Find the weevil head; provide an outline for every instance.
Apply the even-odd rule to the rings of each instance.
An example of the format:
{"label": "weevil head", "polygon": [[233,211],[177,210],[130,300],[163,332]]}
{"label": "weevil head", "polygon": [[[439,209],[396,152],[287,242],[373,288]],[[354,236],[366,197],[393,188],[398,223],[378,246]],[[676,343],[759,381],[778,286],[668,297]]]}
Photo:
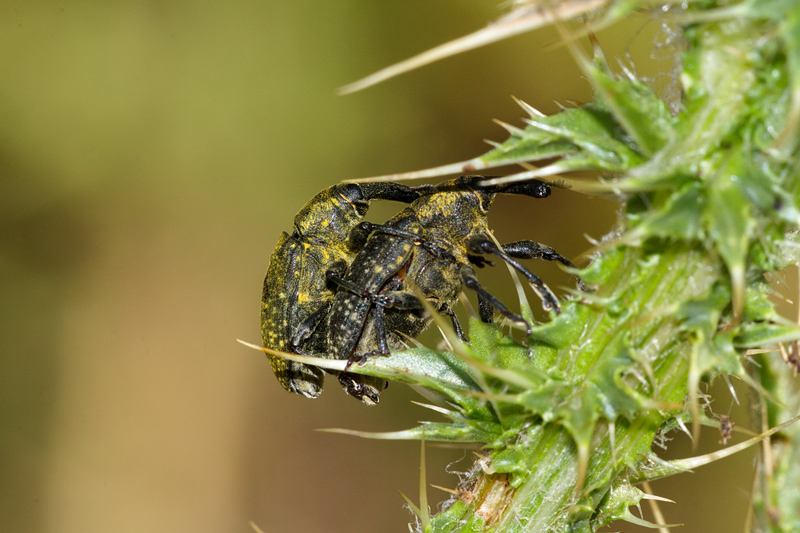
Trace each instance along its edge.
{"label": "weevil head", "polygon": [[322,391],[321,382],[317,382],[307,379],[303,379],[295,376],[291,381],[292,392],[298,393],[307,398],[314,399],[320,396]]}
{"label": "weevil head", "polygon": [[339,380],[346,393],[360,400],[366,405],[373,406],[378,404],[381,391],[385,389],[388,384],[387,380],[357,374],[353,374],[345,372],[339,375]]}
{"label": "weevil head", "polygon": [[322,390],[324,378],[324,374],[319,368],[279,358],[267,354],[276,377],[280,383],[287,391],[299,394],[308,398],[314,399],[320,396]]}
{"label": "weevil head", "polygon": [[364,217],[369,207],[369,202],[365,200],[361,191],[357,184],[338,184],[323,190],[311,199],[296,215],[294,221],[295,233],[303,236],[308,240],[322,243],[331,242],[343,242],[348,236],[353,227],[357,225]]}

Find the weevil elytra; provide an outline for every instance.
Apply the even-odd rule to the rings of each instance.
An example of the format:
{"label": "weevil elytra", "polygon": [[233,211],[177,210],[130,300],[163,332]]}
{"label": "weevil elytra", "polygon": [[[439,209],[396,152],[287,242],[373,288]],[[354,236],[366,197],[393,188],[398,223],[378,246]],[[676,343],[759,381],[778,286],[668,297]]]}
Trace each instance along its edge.
{"label": "weevil elytra", "polygon": [[[541,198],[551,194],[548,184],[536,181],[504,186],[481,186],[482,176],[466,176],[436,185],[438,192],[418,198],[407,208],[383,225],[362,223],[354,228],[351,241],[366,240],[344,273],[330,269],[326,276],[339,286],[328,316],[327,345],[329,356],[355,363],[374,355],[388,355],[403,336],[417,337],[431,322],[417,298],[416,290],[436,309],[452,318],[456,333],[463,338],[464,333],[451,310],[464,286],[477,293],[481,320],[491,322],[495,309],[514,322],[527,324],[481,286],[472,265],[481,266],[489,262],[482,255],[495,254],[524,275],[541,299],[544,308],[559,313],[561,308],[554,294],[538,277],[519,263],[517,258],[535,258],[560,262],[574,268],[571,262],[550,248],[533,241],[520,241],[497,247],[491,237],[487,221],[488,211],[497,193],[520,194]],[[344,373],[339,378],[346,391],[368,404],[377,403],[382,383],[366,376]]]}
{"label": "weevil elytra", "polygon": [[[326,278],[326,272],[331,269],[341,270],[347,267],[357,251],[353,242],[348,241],[351,232],[364,218],[372,199],[384,199],[407,203],[436,190],[431,186],[411,187],[393,183],[369,183],[365,184],[338,184],[324,190],[312,198],[295,216],[293,234],[283,233],[271,256],[263,287],[261,311],[262,339],[264,346],[277,350],[307,355],[324,356],[327,338],[325,330],[327,313],[333,301],[334,293]],[[277,379],[286,390],[311,398],[320,396],[324,375],[320,369],[272,356],[268,356]]]}

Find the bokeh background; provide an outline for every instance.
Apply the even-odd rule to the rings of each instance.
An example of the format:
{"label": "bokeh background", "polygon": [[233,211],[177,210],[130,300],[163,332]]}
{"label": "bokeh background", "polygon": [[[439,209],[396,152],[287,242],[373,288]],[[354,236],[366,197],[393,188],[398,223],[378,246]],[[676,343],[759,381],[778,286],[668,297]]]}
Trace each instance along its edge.
{"label": "bokeh background", "polygon": [[[512,100],[513,95],[550,114],[563,102],[590,100],[591,90],[553,30],[544,30],[459,56],[353,95],[337,97],[334,89],[387,65],[481,27],[503,13],[496,2],[343,0],[338,2],[293,1],[163,2],[77,0],[70,2],[4,0],[0,5],[0,524],[0,530],[12,532],[251,531],[250,520],[265,532],[405,531],[409,517],[398,490],[418,501],[419,443],[363,440],[313,431],[326,426],[378,431],[403,429],[433,415],[410,402],[422,398],[402,385],[391,385],[376,408],[367,408],[343,393],[333,379],[316,402],[285,393],[276,382],[263,355],[235,343],[236,338],[259,343],[259,301],[268,255],[298,209],[317,191],[342,179],[417,169],[467,159],[489,149],[482,139],[504,140],[505,134],[492,118],[519,125],[523,113]],[[501,242],[532,237],[575,258],[613,226],[616,203],[558,190],[547,200],[500,198],[491,221]],[[743,455],[700,473],[654,485],[658,493],[681,501],[663,511],[692,531],[727,531],[744,518],[752,457]],[[639,15],[597,35],[608,57],[629,61],[660,90],[667,89],[671,52],[651,47],[659,25]],[[428,445],[429,482],[454,488],[473,452]],[[506,299],[515,297],[504,268],[480,273],[486,285]],[[570,286],[570,279],[553,266],[535,267],[553,287]],[[386,204],[370,212],[375,221],[387,218],[398,206]],[[434,506],[447,496],[430,488]],[[692,453],[683,442],[674,455]]]}

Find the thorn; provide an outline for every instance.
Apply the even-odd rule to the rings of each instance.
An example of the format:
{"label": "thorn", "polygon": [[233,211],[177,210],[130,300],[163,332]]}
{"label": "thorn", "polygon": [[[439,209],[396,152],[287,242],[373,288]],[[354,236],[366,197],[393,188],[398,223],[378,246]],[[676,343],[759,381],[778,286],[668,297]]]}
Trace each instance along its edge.
{"label": "thorn", "polygon": [[660,529],[674,527],[679,527],[683,525],[679,523],[677,524],[656,524],[643,519],[639,518],[629,512],[620,519],[636,525],[653,529]]}
{"label": "thorn", "polygon": [[679,429],[685,433],[691,440],[693,440],[693,436],[686,426],[683,420],[679,418],[676,421]]}
{"label": "thorn", "polygon": [[418,516],[421,521],[421,515],[422,513],[419,507],[414,504],[403,492],[398,491],[401,496],[405,501],[414,514]]}
{"label": "thorn", "polygon": [[800,420],[800,415],[799,415],[757,436],[724,449],[703,455],[680,460],[669,461],[669,464],[677,468],[690,470],[730,456],[759,443],[767,438]]}
{"label": "thorn", "polygon": [[668,498],[663,497],[659,496],[649,493],[645,493],[642,497],[642,499],[659,501],[667,503],[676,503],[675,501]]}
{"label": "thorn", "polygon": [[445,343],[446,351],[452,352],[455,350],[454,349],[448,338],[448,334],[442,327],[437,324],[437,328],[440,333],[441,333],[443,342]]}
{"label": "thorn", "polygon": [[411,400],[411,403],[434,411],[449,417],[453,414],[453,411],[449,410],[445,408],[434,405]]}
{"label": "thorn", "polygon": [[240,339],[235,340],[245,346],[274,356],[293,361],[323,368],[340,371],[342,372],[346,370],[347,361],[343,360],[335,360],[318,357],[307,356],[279,351],[249,343]]}
{"label": "thorn", "polygon": [[589,235],[585,233],[583,235],[586,240],[591,244],[594,246],[598,246],[602,243]]}
{"label": "thorn", "polygon": [[666,526],[666,522],[657,503],[659,501],[666,501],[675,503],[668,499],[655,496],[652,494],[652,490],[648,482],[646,481],[642,483],[642,487],[645,494],[642,499],[647,499],[651,510],[654,517],[660,533],[669,533],[668,526]]}
{"label": "thorn", "polygon": [[522,137],[525,133],[523,129],[517,127],[498,119],[493,119],[493,123],[494,122],[505,129],[509,134],[513,136]]}
{"label": "thorn", "polygon": [[362,178],[343,180],[346,183],[360,183],[390,181],[401,181],[437,177],[452,174],[461,174],[466,167],[471,167],[473,171],[488,168],[478,157],[474,159],[408,172],[382,175]]}
{"label": "thorn", "polygon": [[457,496],[462,496],[463,492],[433,484],[431,484],[431,487],[436,488],[444,492]]}
{"label": "thorn", "polygon": [[420,443],[421,448],[420,453],[420,478],[419,482],[420,498],[420,509],[423,513],[420,516],[422,531],[425,531],[429,529],[431,520],[428,504],[427,492],[426,471],[425,438],[425,433],[423,427]]}
{"label": "thorn", "polygon": [[460,500],[469,505],[471,503],[475,500],[476,495],[472,492],[467,490],[455,490],[440,486],[431,484],[430,486],[451,494],[455,496]]}
{"label": "thorn", "polygon": [[519,105],[532,117],[543,117],[547,116],[545,114],[539,111],[532,106],[514,96],[512,96],[515,102]]}
{"label": "thorn", "polygon": [[577,443],[576,441],[578,456],[578,466],[577,479],[573,495],[573,499],[577,502],[580,497],[583,490],[587,472],[590,455],[589,443]]}
{"label": "thorn", "polygon": [[461,303],[464,307],[468,314],[471,319],[477,319],[478,316],[474,308],[465,293],[462,291],[459,295],[459,299]]}
{"label": "thorn", "polygon": [[593,11],[607,4],[609,0],[588,0],[581,2],[568,2],[550,9],[536,6],[530,9],[519,9],[481,29],[430,49],[417,55],[394,64],[348,85],[337,90],[340,95],[359,91],[399,75],[445,58],[551,24],[561,19],[574,18]]}

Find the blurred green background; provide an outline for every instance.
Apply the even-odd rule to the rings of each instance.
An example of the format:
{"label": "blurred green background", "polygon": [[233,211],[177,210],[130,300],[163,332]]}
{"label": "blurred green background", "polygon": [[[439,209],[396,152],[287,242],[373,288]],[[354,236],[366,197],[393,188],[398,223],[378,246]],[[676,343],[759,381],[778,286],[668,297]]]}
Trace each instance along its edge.
{"label": "blurred green background", "polygon": [[[327,426],[379,431],[403,429],[433,415],[409,401],[422,398],[402,385],[391,385],[375,409],[347,397],[332,379],[319,401],[286,394],[275,380],[264,356],[235,343],[236,337],[259,343],[259,299],[269,253],[297,210],[319,190],[342,179],[416,169],[467,159],[488,150],[482,139],[505,139],[493,117],[519,125],[522,114],[511,94],[550,114],[558,110],[557,102],[591,100],[591,91],[564,47],[552,49],[557,33],[545,30],[453,58],[354,95],[337,97],[334,89],[389,64],[479,28],[502,13],[496,2],[255,1],[219,2],[68,1],[3,1],[0,6],[0,283],[2,298],[0,373],[0,530],[27,532],[250,531],[249,520],[265,531],[405,531],[409,515],[397,490],[418,501],[419,443],[367,441],[313,431]],[[491,221],[501,242],[532,237],[574,258],[588,248],[584,233],[598,239],[612,227],[616,203],[558,190],[548,200],[499,199]],[[598,34],[608,58],[632,56],[638,73],[666,86],[657,70],[671,68],[668,58],[653,61],[652,36],[658,27],[643,16]],[[471,461],[473,452],[428,446],[428,481],[452,488]],[[713,477],[709,488],[662,488],[686,506],[723,490]],[[504,269],[480,273],[487,286],[513,302],[514,294]],[[534,267],[554,288],[571,285],[569,278],[551,265]],[[688,531],[723,531],[719,515],[703,518]],[[747,498],[733,484],[724,497],[744,507]],[[377,220],[388,217],[397,206],[387,204],[371,212]],[[671,509],[666,514],[689,524],[687,514]],[[434,505],[447,496],[430,488]],[[742,490],[749,484],[745,457]]]}

